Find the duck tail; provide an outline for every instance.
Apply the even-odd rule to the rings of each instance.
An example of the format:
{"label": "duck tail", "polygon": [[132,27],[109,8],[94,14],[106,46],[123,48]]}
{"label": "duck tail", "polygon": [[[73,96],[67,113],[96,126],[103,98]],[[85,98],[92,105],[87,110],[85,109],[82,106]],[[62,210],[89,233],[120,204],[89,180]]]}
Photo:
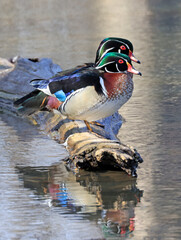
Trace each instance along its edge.
{"label": "duck tail", "polygon": [[23,115],[30,115],[36,112],[37,111],[45,109],[46,106],[48,102],[48,95],[47,95],[39,90],[36,89],[30,93],[19,99],[14,102],[14,106],[16,106],[18,110],[18,114],[19,113]]}
{"label": "duck tail", "polygon": [[50,96],[41,91],[36,89],[32,92],[19,99],[14,102],[14,106],[16,106],[18,110],[18,113],[22,115],[30,115],[38,111],[41,111],[46,110],[46,111],[54,109],[58,109],[62,102],[61,102],[55,97]]}

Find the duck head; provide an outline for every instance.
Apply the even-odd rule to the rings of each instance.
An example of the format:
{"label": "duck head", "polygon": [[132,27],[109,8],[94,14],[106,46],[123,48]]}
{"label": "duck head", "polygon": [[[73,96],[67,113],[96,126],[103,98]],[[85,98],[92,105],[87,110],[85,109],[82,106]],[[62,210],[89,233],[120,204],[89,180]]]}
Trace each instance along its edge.
{"label": "duck head", "polygon": [[124,54],[130,57],[131,60],[137,63],[141,63],[138,59],[137,60],[133,54],[133,47],[132,43],[128,40],[127,39],[112,37],[108,37],[110,38],[105,38],[100,44],[98,49],[96,53],[96,58],[95,62],[98,63],[106,53],[111,52],[116,52]]}
{"label": "duck head", "polygon": [[96,65],[96,69],[102,70],[109,73],[127,73],[129,72],[138,75],[142,76],[141,72],[138,71],[132,66],[130,57],[124,54],[113,52],[111,53],[106,53],[103,57]]}

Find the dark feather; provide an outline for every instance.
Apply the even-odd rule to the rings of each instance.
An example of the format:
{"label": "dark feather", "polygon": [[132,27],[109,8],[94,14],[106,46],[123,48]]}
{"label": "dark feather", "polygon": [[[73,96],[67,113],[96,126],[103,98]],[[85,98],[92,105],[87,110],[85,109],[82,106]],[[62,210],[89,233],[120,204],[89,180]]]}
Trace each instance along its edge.
{"label": "dark feather", "polygon": [[[75,68],[57,73],[56,75],[49,79],[35,79],[31,81],[31,85],[32,85],[36,88],[42,88],[42,90],[47,87],[48,83],[49,84],[50,90],[53,93],[58,92],[56,91],[63,90],[68,96],[74,89],[74,91],[80,88],[84,87],[88,85],[93,85],[95,84],[96,91],[100,93],[102,93],[101,88],[99,81],[99,76],[95,73],[94,73],[93,69],[94,64],[92,63],[86,63],[86,64],[79,66],[75,67]],[[18,112],[22,114],[30,115],[39,110],[46,109],[47,100],[43,101],[47,96],[46,94],[41,91],[37,89],[23,97],[15,101],[14,104],[18,108]],[[90,68],[91,70],[91,74],[89,74]],[[84,82],[85,80],[86,84]]]}
{"label": "dark feather", "polygon": [[40,93],[40,91],[36,89],[36,90],[33,91],[19,99],[14,102],[14,105],[17,106],[24,103],[26,100],[36,96]]}
{"label": "dark feather", "polygon": [[35,112],[39,110],[41,110],[46,106],[47,102],[45,98],[48,96],[42,92],[38,90],[34,90],[34,91],[15,101],[14,104],[17,108],[18,106],[18,112],[21,114],[29,115],[34,113]]}
{"label": "dark feather", "polygon": [[75,91],[81,88],[83,88],[89,86],[94,86],[98,94],[102,94],[102,88],[100,84],[100,77],[101,73],[100,71],[95,69],[91,64],[79,68],[77,67],[69,70],[63,71],[57,74],[53,77],[47,80],[39,79],[32,80],[31,83],[33,86],[43,90],[43,89],[47,83],[48,80],[49,84],[49,88],[51,93],[53,94],[62,89],[65,94],[69,93],[73,90]]}

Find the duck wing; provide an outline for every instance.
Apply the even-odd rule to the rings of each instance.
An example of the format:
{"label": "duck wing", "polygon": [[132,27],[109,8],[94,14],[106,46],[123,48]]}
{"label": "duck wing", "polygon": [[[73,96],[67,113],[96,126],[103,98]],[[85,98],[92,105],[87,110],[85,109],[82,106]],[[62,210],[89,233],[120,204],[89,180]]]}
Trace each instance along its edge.
{"label": "duck wing", "polygon": [[35,79],[31,81],[31,85],[40,90],[48,95],[52,95],[56,97],[61,101],[65,101],[66,97],[72,93],[73,92],[86,87],[89,86],[94,86],[95,89],[98,94],[102,94],[103,92],[102,80],[101,75],[101,71],[96,69],[91,65],[81,67],[77,67],[69,70],[63,71],[57,74],[51,78],[49,79]]}

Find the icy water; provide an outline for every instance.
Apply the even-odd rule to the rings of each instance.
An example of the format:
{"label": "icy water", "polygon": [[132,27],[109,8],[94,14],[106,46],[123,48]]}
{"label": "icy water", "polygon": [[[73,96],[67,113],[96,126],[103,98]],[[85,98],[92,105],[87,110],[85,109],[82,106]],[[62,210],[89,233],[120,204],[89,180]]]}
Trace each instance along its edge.
{"label": "icy water", "polygon": [[128,38],[133,42],[135,55],[143,64],[134,64],[135,68],[143,73],[142,77],[134,76],[135,89],[132,98],[120,111],[125,121],[119,133],[119,137],[122,141],[135,147],[143,157],[144,163],[139,166],[137,179],[132,178],[123,173],[107,171],[102,173],[82,171],[78,174],[74,174],[66,169],[62,161],[68,155],[63,147],[49,138],[38,128],[27,121],[1,111],[0,116],[0,240],[13,239],[30,240],[88,240],[95,239],[168,240],[181,239],[181,169],[180,165],[181,147],[181,83],[181,70],[180,66],[181,58],[181,2],[177,0],[140,0],[136,1],[104,0],[83,1],[79,0],[70,1],[56,0],[22,1],[0,0],[0,56],[8,58],[18,55],[25,57],[50,57],[64,69],[72,67],[80,63],[94,61],[96,49],[99,43],[104,37],[115,36]]}

